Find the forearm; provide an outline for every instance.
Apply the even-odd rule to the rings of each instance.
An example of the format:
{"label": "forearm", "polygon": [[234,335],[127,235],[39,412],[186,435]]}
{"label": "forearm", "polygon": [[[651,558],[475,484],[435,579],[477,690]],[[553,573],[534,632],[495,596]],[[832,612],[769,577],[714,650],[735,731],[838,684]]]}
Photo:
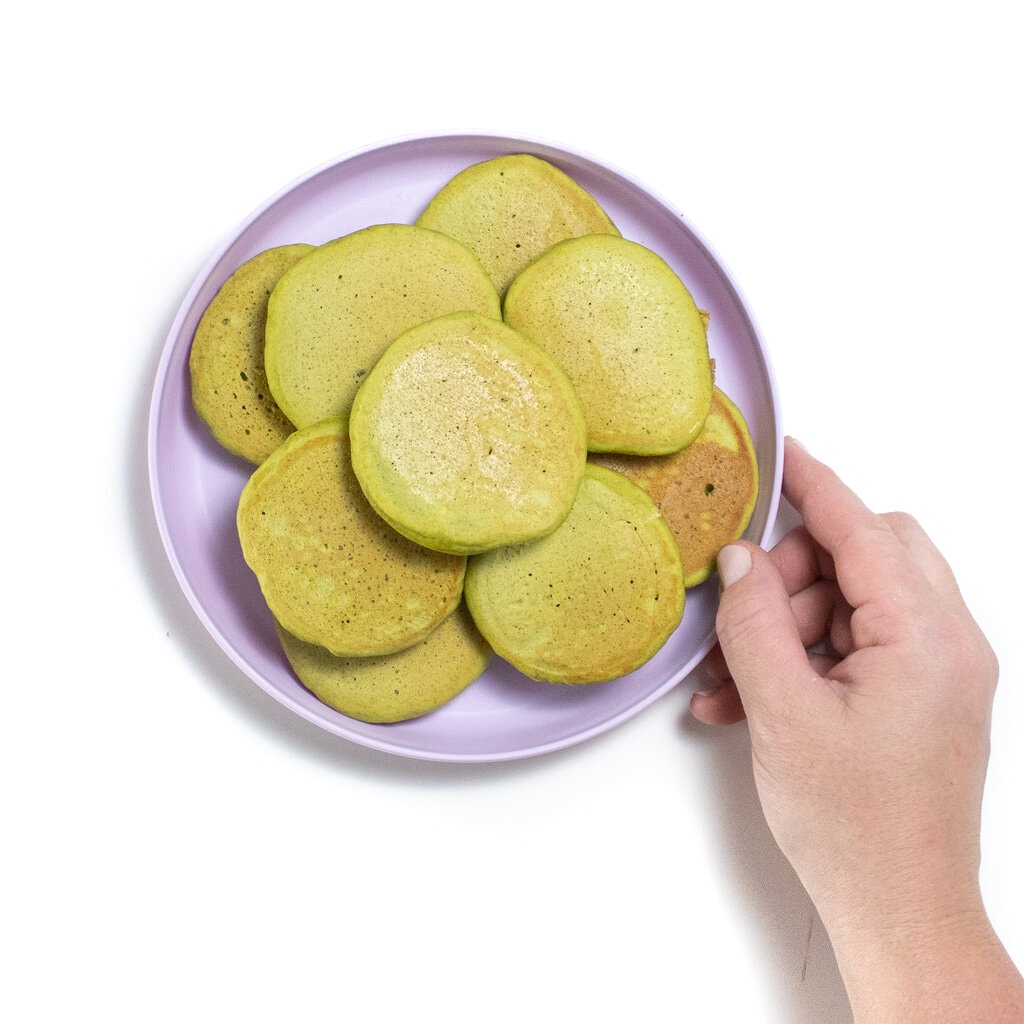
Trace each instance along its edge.
{"label": "forearm", "polygon": [[1024,1020],[1024,981],[982,912],[975,918],[937,927],[933,933],[873,935],[839,935],[834,939],[838,960],[857,1024],[1022,1024]]}

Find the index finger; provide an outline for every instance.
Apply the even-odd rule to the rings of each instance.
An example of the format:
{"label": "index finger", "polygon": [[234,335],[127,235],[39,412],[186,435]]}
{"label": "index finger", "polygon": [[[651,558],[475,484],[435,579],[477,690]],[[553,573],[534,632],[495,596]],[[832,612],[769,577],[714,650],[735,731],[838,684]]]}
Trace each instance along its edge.
{"label": "index finger", "polygon": [[799,443],[787,438],[785,452],[783,489],[787,498],[801,516],[807,529],[816,541],[832,558],[838,582],[849,604],[855,608],[894,592],[893,581],[905,579],[908,572],[916,573],[916,567],[908,555],[907,548],[884,518],[872,512],[854,492],[830,468],[813,457]]}

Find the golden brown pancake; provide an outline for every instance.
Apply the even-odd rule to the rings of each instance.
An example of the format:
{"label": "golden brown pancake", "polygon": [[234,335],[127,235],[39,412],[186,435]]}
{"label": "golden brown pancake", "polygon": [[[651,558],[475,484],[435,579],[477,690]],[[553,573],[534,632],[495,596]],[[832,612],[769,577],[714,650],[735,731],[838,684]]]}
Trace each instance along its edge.
{"label": "golden brown pancake", "polygon": [[331,416],[348,414],[355,392],[387,346],[403,331],[421,322],[457,310],[471,310],[500,319],[500,301],[492,281],[474,254],[463,244],[443,234],[410,225],[387,224],[368,227],[319,246],[281,277],[268,302],[265,359],[269,386],[279,406],[296,426],[306,426]]}
{"label": "golden brown pancake", "polygon": [[271,248],[247,260],[224,282],[199,321],[192,343],[189,359],[194,407],[218,441],[227,450],[257,465],[261,462],[295,429],[273,399],[267,381],[264,360],[264,334],[269,296],[281,275],[315,247],[310,245],[296,244]]}
{"label": "golden brown pancake", "polygon": [[533,259],[559,240],[593,233],[620,234],[597,200],[553,164],[531,155],[513,153],[470,166],[452,178],[431,201],[415,223],[453,236],[472,248],[490,274],[500,294],[504,293],[513,278]]}
{"label": "golden brown pancake", "polygon": [[576,388],[586,415],[590,450],[663,455],[682,448],[697,436],[711,405],[712,376],[705,323],[689,291],[663,258],[638,243],[610,235],[592,235],[558,243],[524,269],[510,286],[504,300],[504,320],[545,349],[562,364]]}
{"label": "golden brown pancake", "polygon": [[561,367],[544,351],[500,320],[462,311],[432,320],[406,331],[387,349],[355,397],[350,418],[353,469],[368,499],[380,515],[398,531],[425,546],[458,554],[469,554],[551,533],[568,514],[586,465],[586,427],[576,393]]}
{"label": "golden brown pancake", "polygon": [[287,632],[343,656],[366,656],[393,653],[426,638],[460,602],[466,559],[425,549],[392,530],[373,511],[364,498],[351,469],[347,428],[344,420],[337,418],[295,432],[257,468],[241,493],[236,517],[244,558],[257,577],[270,610]]}
{"label": "golden brown pancake", "polygon": [[434,711],[457,696],[483,673],[493,653],[474,625],[464,605],[460,606],[425,639],[397,653],[372,657],[337,657],[322,647],[299,640],[278,625],[278,632],[287,658],[300,682],[324,703],[349,717],[372,723],[391,723],[416,718]]}
{"label": "golden brown pancake", "polygon": [[476,624],[495,652],[532,679],[561,683],[589,683],[620,677],[638,668],[657,652],[682,619],[685,599],[681,561],[674,537],[649,496],[624,476],[598,465],[589,465],[570,515],[554,533],[537,541],[501,548],[468,559],[464,597]]}
{"label": "golden brown pancake", "polygon": [[700,434],[688,447],[673,455],[649,457],[613,455],[591,455],[591,460],[628,476],[651,496],[672,530],[682,555],[686,586],[692,587],[706,579],[714,569],[718,551],[727,543],[741,536],[749,523],[758,495],[758,468],[756,454],[746,423],[739,408],[716,386],[711,411]]}

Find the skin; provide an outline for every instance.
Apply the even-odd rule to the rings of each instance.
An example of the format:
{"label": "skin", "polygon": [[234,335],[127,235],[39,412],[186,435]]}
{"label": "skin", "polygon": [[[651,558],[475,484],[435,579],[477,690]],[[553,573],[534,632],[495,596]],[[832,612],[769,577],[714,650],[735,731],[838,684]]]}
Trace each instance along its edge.
{"label": "skin", "polygon": [[998,673],[997,658],[965,605],[949,566],[914,519],[902,513],[872,514],[829,468],[787,439],[783,491],[804,521],[769,553],[742,541],[727,546],[718,557],[723,588],[717,622],[720,643],[705,663],[715,685],[692,696],[691,712],[709,725],[748,720],[755,780],[767,822],[814,902],[832,941],[857,1024],[991,1022],[1024,1022],[1024,982],[989,923],[979,887],[981,801],[989,751],[991,711]]}

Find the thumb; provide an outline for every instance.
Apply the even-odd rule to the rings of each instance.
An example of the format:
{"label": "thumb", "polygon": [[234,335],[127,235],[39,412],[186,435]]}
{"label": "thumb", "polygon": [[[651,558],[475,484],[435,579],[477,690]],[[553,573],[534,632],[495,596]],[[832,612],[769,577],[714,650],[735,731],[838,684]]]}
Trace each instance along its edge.
{"label": "thumb", "polygon": [[720,646],[748,717],[770,715],[774,707],[789,707],[798,696],[809,692],[808,678],[818,679],[809,662],[783,579],[771,558],[760,547],[736,541],[723,548],[718,557],[718,569],[723,588],[717,614],[716,625]]}

